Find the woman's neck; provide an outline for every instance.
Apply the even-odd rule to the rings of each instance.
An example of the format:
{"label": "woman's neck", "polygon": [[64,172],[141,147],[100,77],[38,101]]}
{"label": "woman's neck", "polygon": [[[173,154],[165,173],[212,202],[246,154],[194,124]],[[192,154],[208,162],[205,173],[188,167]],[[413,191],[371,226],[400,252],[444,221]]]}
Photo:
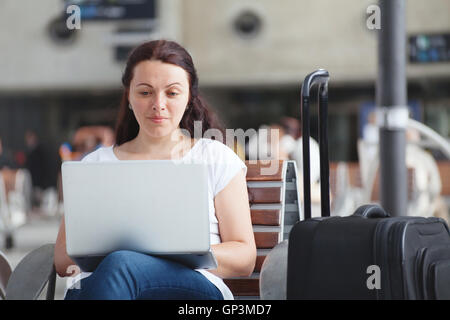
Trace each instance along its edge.
{"label": "woman's neck", "polygon": [[151,137],[140,131],[137,136],[132,142],[131,149],[130,151],[134,153],[145,154],[152,157],[165,158],[175,158],[182,157],[185,151],[191,149],[191,139],[185,136],[178,130],[175,130],[172,134],[162,137]]}

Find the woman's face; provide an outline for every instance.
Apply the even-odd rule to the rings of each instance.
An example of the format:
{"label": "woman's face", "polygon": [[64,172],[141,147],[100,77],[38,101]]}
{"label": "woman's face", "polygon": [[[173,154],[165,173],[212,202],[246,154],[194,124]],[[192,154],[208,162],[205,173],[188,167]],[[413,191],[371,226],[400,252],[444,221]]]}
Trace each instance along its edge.
{"label": "woman's face", "polygon": [[147,60],[139,63],[135,66],[129,90],[129,101],[141,131],[143,130],[146,135],[153,137],[163,137],[171,134],[177,129],[185,111],[189,100],[189,82],[187,72],[182,68],[172,64],[164,63],[158,60]]}

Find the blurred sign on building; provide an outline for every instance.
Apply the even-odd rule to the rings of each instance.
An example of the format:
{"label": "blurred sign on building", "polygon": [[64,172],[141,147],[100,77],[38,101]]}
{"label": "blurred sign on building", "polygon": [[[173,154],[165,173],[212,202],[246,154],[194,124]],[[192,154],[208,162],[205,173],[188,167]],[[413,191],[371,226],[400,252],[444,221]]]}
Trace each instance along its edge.
{"label": "blurred sign on building", "polygon": [[118,20],[141,19],[152,19],[156,18],[156,9],[155,0],[64,0],[66,8],[71,5],[76,5],[80,8],[81,14],[81,19],[85,21],[88,20],[95,20],[99,21],[104,20]]}
{"label": "blurred sign on building", "polygon": [[424,34],[414,35],[409,37],[409,61],[412,63],[425,63],[448,62],[450,61],[450,33],[445,34]]}

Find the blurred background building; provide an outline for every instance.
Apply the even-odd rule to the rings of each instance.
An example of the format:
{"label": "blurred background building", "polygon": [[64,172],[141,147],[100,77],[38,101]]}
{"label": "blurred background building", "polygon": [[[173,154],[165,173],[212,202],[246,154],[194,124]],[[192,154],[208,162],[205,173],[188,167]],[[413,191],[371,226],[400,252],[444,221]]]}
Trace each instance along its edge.
{"label": "blurred background building", "polygon": [[[114,128],[121,92],[121,78],[127,56],[134,47],[145,41],[162,38],[178,41],[192,54],[200,79],[200,89],[228,128],[249,129],[282,122],[285,117],[300,119],[300,85],[305,76],[315,69],[324,68],[330,72],[329,135],[332,180],[347,174],[351,185],[361,185],[361,177],[355,178],[352,164],[358,163],[358,139],[371,140],[371,116],[374,106],[377,71],[377,30],[370,29],[367,24],[370,14],[366,9],[377,0],[225,0],[4,0],[0,0],[0,156],[8,154],[18,168],[31,168],[37,166],[28,162],[38,150],[45,162],[43,188],[58,187],[58,174],[65,150],[59,147],[66,142],[72,143],[79,128],[89,126]],[[408,99],[412,118],[429,126],[446,139],[450,139],[450,0],[407,0],[406,22]],[[81,29],[68,30],[66,9],[71,3],[81,7]],[[335,198],[342,202],[340,207],[345,208],[347,185],[331,182]],[[421,146],[432,154],[437,161],[445,160],[443,153],[425,141]],[[312,137],[317,138],[317,121],[311,123]],[[52,196],[43,192],[40,201],[51,202]],[[450,180],[450,165],[445,176],[440,180]],[[345,162],[350,165],[344,170],[337,162]],[[450,193],[448,184],[442,184],[443,191]],[[369,194],[364,200],[372,200],[376,195]],[[313,121],[317,110],[313,108]]]}
{"label": "blurred background building", "polygon": [[[33,129],[54,155],[62,142],[67,141],[77,128],[84,125],[114,125],[121,87],[120,79],[126,57],[132,48],[143,41],[162,37],[178,41],[190,51],[198,69],[201,89],[229,128],[256,128],[264,123],[274,122],[284,116],[299,117],[299,86],[305,75],[318,67],[326,68],[331,73],[330,90],[330,160],[356,161],[357,157],[356,139],[362,134],[362,115],[374,100],[377,57],[376,42],[376,30],[367,29],[367,7],[375,1],[286,0],[282,2],[266,0],[207,0],[73,1],[53,0],[29,1],[1,0],[0,5],[0,36],[2,47],[0,66],[0,133],[10,149],[15,152],[25,150],[24,131]],[[447,138],[450,133],[450,62],[450,2],[446,0],[421,1],[407,0],[407,33],[409,45],[407,58],[408,94],[416,118],[426,123]],[[81,17],[81,30],[69,30],[65,25],[65,7],[71,4],[96,3],[102,5],[104,10],[95,12],[87,11],[91,16]],[[136,11],[130,10],[122,12],[118,8],[127,3],[147,6],[146,19],[131,19]]]}

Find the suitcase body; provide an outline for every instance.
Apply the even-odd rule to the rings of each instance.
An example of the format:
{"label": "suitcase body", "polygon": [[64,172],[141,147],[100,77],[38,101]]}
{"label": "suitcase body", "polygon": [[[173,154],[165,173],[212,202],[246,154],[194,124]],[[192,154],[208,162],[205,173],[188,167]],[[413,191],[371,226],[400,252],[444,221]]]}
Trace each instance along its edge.
{"label": "suitcase body", "polygon": [[[326,128],[327,88],[328,74],[320,70],[307,76],[302,88],[302,108],[303,142],[309,139],[309,87],[315,83],[319,83],[319,144],[321,149],[321,180],[322,218],[311,218],[308,169],[309,171],[309,154],[303,154],[304,171],[304,208],[305,220],[297,223],[290,232],[288,246],[287,299],[450,299],[450,231],[444,220],[437,218],[407,217],[391,217],[378,205],[366,205],[359,207],[353,215],[346,217],[329,217],[328,157],[327,152],[322,152],[328,148],[326,137]],[[310,80],[315,75],[323,79],[319,81]]]}
{"label": "suitcase body", "polygon": [[[354,215],[346,217],[315,218],[298,223],[292,230],[289,238],[287,299],[450,299],[450,242],[448,226],[441,219],[415,217],[373,218]],[[380,278],[377,285],[376,272]]]}

